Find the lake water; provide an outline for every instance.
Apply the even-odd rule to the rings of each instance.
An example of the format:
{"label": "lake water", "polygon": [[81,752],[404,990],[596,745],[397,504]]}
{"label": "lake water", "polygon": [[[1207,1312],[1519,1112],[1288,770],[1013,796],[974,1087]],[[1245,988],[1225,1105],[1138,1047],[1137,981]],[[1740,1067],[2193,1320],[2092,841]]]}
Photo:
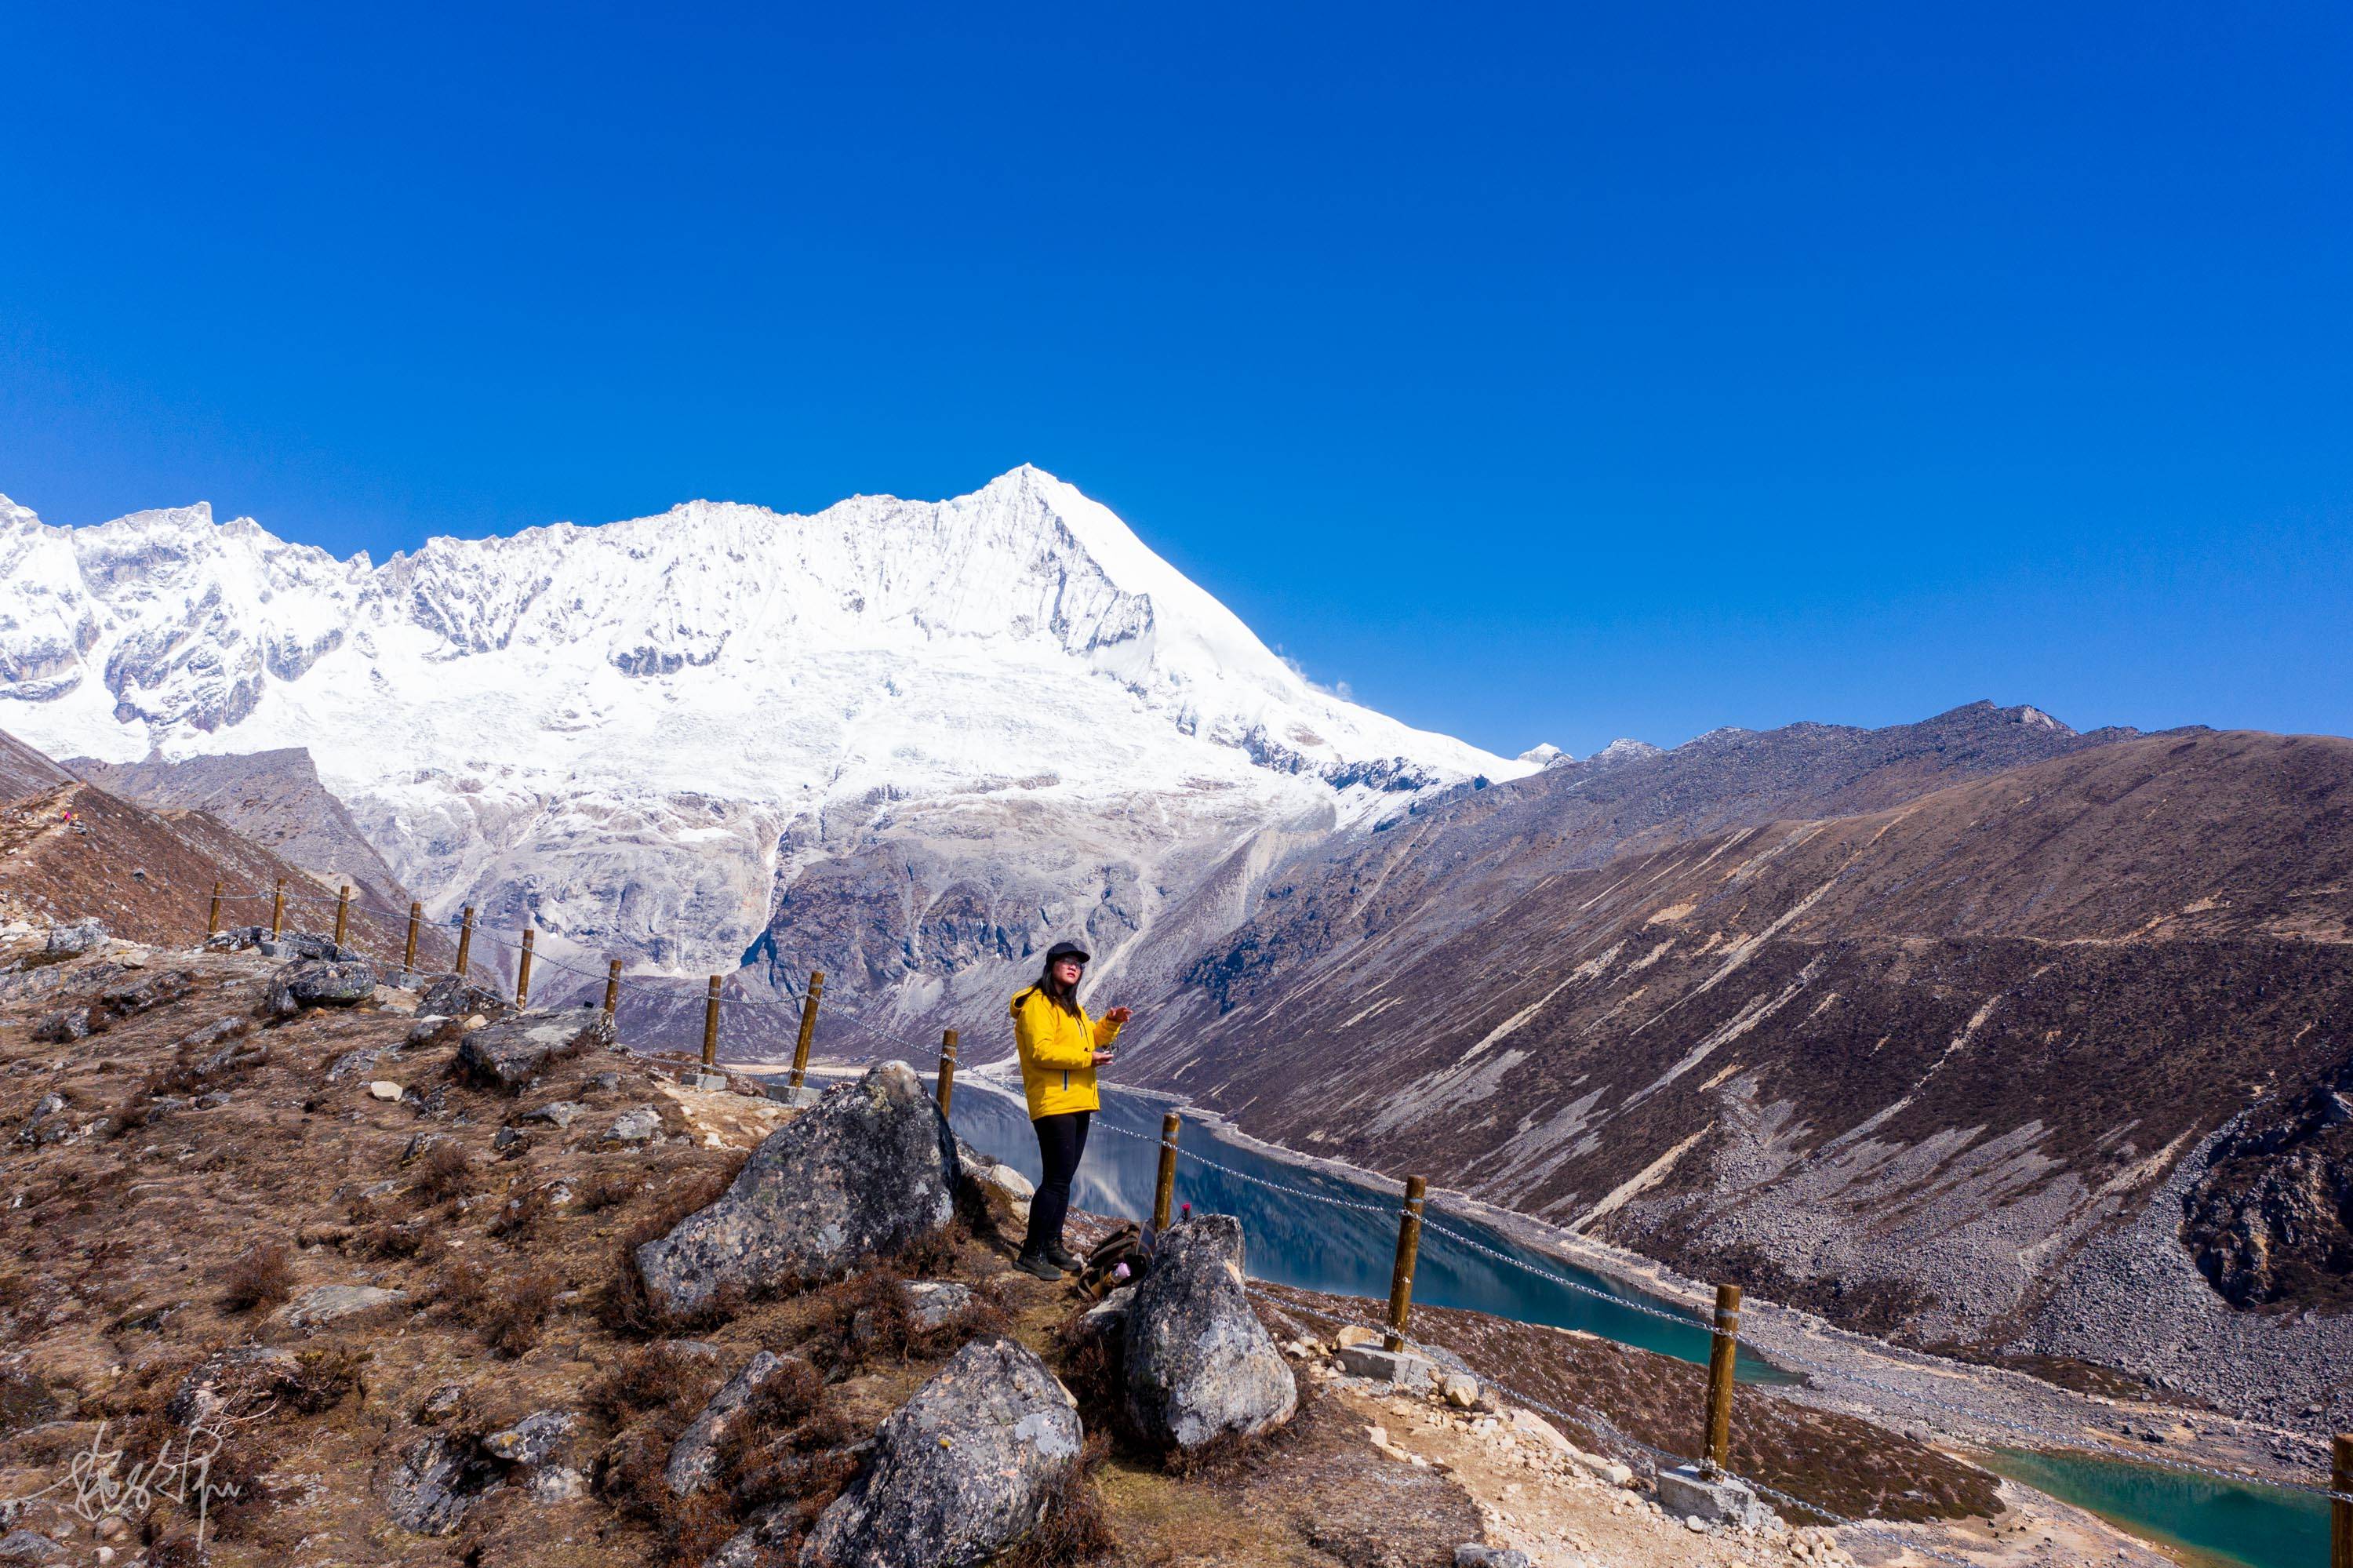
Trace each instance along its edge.
{"label": "lake water", "polygon": [[2323,1568],[2329,1559],[2327,1503],[2316,1495],[2251,1484],[2215,1481],[2167,1469],[2062,1453],[1999,1450],[1987,1463],[1998,1472],[2116,1522],[2194,1561],[2250,1568]]}
{"label": "lake water", "polygon": [[[1394,1261],[1401,1194],[1264,1154],[1188,1118],[1179,1146],[1250,1178],[1372,1209],[1343,1208],[1264,1187],[1179,1158],[1174,1199],[1201,1213],[1233,1213],[1245,1226],[1248,1270],[1253,1277],[1318,1291],[1387,1300]],[[1661,1305],[1619,1284],[1526,1247],[1478,1221],[1438,1211],[1433,1203],[1427,1212],[1414,1284],[1416,1304],[1473,1309],[1518,1320],[1578,1330],[1689,1361],[1706,1362],[1710,1337],[1704,1327],[1664,1321],[1624,1302]],[[1157,1170],[1159,1128],[1166,1102],[1108,1091],[1095,1118],[1072,1198],[1075,1207],[1142,1221],[1150,1216]],[[1037,1181],[1041,1170],[1025,1107],[1018,1098],[968,1079],[957,1084],[952,1122],[967,1142]],[[1598,1298],[1472,1251],[1430,1229],[1439,1224],[1499,1252],[1585,1284]],[[1746,1382],[1782,1382],[1788,1375],[1742,1351],[1736,1373]]]}
{"label": "lake water", "polygon": [[[1233,1213],[1244,1223],[1251,1277],[1319,1291],[1386,1300],[1394,1256],[1400,1192],[1261,1153],[1188,1118],[1179,1145],[1255,1182],[1179,1159],[1175,1198],[1199,1212]],[[2179,1554],[2221,1568],[2320,1568],[2327,1555],[2327,1506],[2316,1497],[2262,1486],[2210,1481],[2159,1468],[2065,1453],[2005,1451],[1987,1462],[1999,1472],[2100,1515]],[[1425,1227],[1415,1282],[1415,1301],[1582,1330],[1689,1361],[1705,1362],[1709,1338],[1704,1328],[1667,1322],[1624,1303],[1651,1300],[1620,1284],[1525,1246],[1479,1221],[1435,1211],[1429,1218],[1499,1252],[1588,1286],[1599,1298],[1471,1251]],[[1156,1177],[1159,1127],[1165,1101],[1108,1091],[1092,1129],[1072,1199],[1078,1208],[1141,1221],[1149,1217]],[[958,1084],[952,1122],[967,1142],[1036,1180],[1040,1173],[1035,1141],[1021,1101],[981,1080]],[[1786,1382],[1788,1374],[1742,1351],[1737,1372],[1745,1383]],[[1370,1206],[1374,1213],[1314,1202],[1299,1192]],[[1295,1190],[1293,1195],[1268,1189],[1260,1181]]]}

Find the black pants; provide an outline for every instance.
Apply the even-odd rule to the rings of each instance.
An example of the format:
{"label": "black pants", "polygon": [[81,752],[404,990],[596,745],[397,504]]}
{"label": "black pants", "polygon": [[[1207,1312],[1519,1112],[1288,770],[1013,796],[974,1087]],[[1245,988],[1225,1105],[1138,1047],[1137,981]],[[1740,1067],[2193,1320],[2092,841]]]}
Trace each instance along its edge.
{"label": "black pants", "polygon": [[1031,1202],[1029,1226],[1023,1248],[1024,1255],[1043,1255],[1048,1249],[1060,1247],[1063,1226],[1070,1204],[1071,1185],[1082,1159],[1092,1112],[1082,1111],[1050,1115],[1034,1119],[1033,1126],[1039,1142],[1043,1170],[1042,1178]]}

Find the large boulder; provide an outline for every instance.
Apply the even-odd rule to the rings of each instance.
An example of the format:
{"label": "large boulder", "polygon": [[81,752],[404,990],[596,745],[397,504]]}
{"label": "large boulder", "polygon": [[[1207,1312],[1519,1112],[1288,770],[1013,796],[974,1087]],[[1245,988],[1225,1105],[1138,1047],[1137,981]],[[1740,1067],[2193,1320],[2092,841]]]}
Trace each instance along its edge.
{"label": "large boulder", "polygon": [[1126,1315],[1124,1360],[1127,1414],[1138,1431],[1151,1439],[1191,1450],[1228,1435],[1253,1435],[1284,1423],[1297,1407],[1294,1375],[1248,1300],[1244,1287],[1242,1228],[1232,1215],[1208,1215],[1170,1227],[1160,1236],[1150,1270],[1139,1284]]}
{"label": "large boulder", "polygon": [[717,1474],[719,1446],[764,1385],[789,1368],[807,1368],[807,1362],[763,1350],[717,1391],[671,1447],[665,1466],[665,1481],[670,1492],[681,1497],[689,1496],[711,1484]]}
{"label": "large boulder", "polygon": [[417,1014],[465,1018],[479,1014],[493,1020],[512,1011],[507,1002],[496,993],[451,975],[438,980],[419,998]]}
{"label": "large boulder", "polygon": [[457,1058],[459,1067],[481,1084],[517,1092],[530,1084],[550,1063],[591,1046],[610,1045],[615,1037],[612,1019],[596,1008],[577,1008],[553,1012],[522,1013],[469,1032],[460,1042]]}
{"label": "large boulder", "polygon": [[892,1060],[827,1093],[813,1107],[766,1137],[722,1197],[636,1252],[637,1266],[650,1300],[671,1313],[694,1312],[727,1288],[753,1292],[828,1277],[939,1230],[953,1220],[959,1170],[954,1138],[927,1089],[907,1064]]}
{"label": "large boulder", "polygon": [[966,1345],[876,1432],[871,1464],[818,1518],[799,1556],[803,1568],[975,1568],[1039,1525],[1056,1487],[1079,1463],[1082,1433],[1073,1399],[1033,1353],[1011,1340],[998,1339]]}
{"label": "large boulder", "polygon": [[109,930],[100,920],[87,918],[52,927],[45,941],[45,950],[50,954],[78,955],[90,951],[110,939]]}
{"label": "large boulder", "polygon": [[285,1018],[308,1008],[353,1006],[372,997],[378,980],[374,966],[364,959],[303,959],[284,965],[274,975],[269,1001],[270,1012]]}

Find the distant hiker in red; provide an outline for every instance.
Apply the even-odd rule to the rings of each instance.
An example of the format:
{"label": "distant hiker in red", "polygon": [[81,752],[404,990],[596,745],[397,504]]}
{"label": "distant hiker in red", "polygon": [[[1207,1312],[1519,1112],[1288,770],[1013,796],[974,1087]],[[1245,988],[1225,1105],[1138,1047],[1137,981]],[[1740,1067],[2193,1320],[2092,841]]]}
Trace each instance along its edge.
{"label": "distant hiker in red", "polygon": [[1056,1280],[1080,1265],[1060,1239],[1070,1202],[1071,1185],[1082,1158],[1092,1113],[1100,1107],[1095,1070],[1114,1059],[1110,1047],[1132,1012],[1116,1006],[1093,1021],[1080,1005],[1075,993],[1090,955],[1075,943],[1061,942],[1050,948],[1040,980],[1010,1001],[1028,1107],[1039,1145],[1043,1175],[1031,1204],[1027,1237],[1016,1266],[1039,1278]]}

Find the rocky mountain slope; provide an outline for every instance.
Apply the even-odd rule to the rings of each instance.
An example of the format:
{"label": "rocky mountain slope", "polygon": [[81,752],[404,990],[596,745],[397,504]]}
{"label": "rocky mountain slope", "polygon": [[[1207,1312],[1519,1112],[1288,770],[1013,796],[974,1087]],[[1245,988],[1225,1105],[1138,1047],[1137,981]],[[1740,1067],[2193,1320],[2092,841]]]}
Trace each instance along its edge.
{"label": "rocky mountain slope", "polygon": [[[2248,1131],[2222,1141],[2179,1254],[2238,1280],[2261,1258],[2279,1263],[2235,1299],[2334,1305],[2312,1282],[2346,1260],[2347,1221],[2329,1119],[2353,1047],[2353,742],[2197,732],[2080,747],[1872,810],[1701,833],[1600,861],[1491,873],[1484,900],[1442,922],[1419,888],[1392,909],[1377,882],[1314,891],[1344,914],[1288,934],[1289,909],[1252,925],[1134,1054],[1129,1069],[1228,1111],[1262,1135],[1390,1171],[1409,1171],[1620,1242],[1705,1277],[1734,1277],[1855,1325],[1941,1341],[2032,1340],[2070,1265],[2126,1228],[2207,1139],[2244,1115]],[[2346,1391],[2285,1366],[2343,1322],[2282,1323],[2274,1350],[2232,1367],[2177,1367],[2153,1340],[2140,1369],[2205,1377],[2210,1393],[2353,1414]],[[2177,1315],[2229,1310],[2211,1290],[2176,1303]],[[1469,874],[1448,859],[1437,893],[1457,897]],[[1440,858],[1429,846],[1388,869],[1413,872]],[[1881,784],[1841,785],[1867,803]]]}
{"label": "rocky mountain slope", "polygon": [[[1206,1219],[1175,1230],[1160,1272],[1116,1310],[1010,1270],[1008,1192],[965,1184],[952,1139],[904,1067],[886,1066],[804,1111],[696,1083],[611,1043],[594,1012],[465,1021],[423,1010],[434,996],[385,986],[340,1006],[279,1007],[282,968],[256,955],[109,941],[66,957],[23,926],[0,931],[0,1221],[12,1263],[0,1276],[0,1492],[10,1561],[90,1559],[132,1568],[309,1560],[742,1567],[825,1561],[993,1563],[1002,1568],[1108,1563],[1288,1564],[1288,1568],[1440,1568],[1516,1548],[1545,1567],[1841,1568],[1873,1538],[1814,1529],[1697,1530],[1662,1514],[1642,1474],[1577,1450],[1557,1428],[1471,1385],[1456,1401],[1342,1374],[1323,1332],[1351,1304],[1296,1290],[1253,1301],[1219,1257],[1185,1280],[1176,1237],[1229,1235]],[[1880,1514],[1992,1568],[2028,1560],[2021,1533],[2052,1516],[1961,1461],[1863,1422],[1756,1390],[1746,1396],[1741,1457],[1841,1511]],[[1447,1312],[1430,1325],[1596,1412],[1595,1445],[1688,1425],[1698,1369],[1552,1331]],[[1283,1390],[1287,1418],[1239,1445],[1171,1447],[1120,1414],[1183,1393],[1189,1410],[1233,1419],[1219,1361],[1145,1360],[1148,1329],[1216,1301],[1219,1350],[1248,1338]],[[661,1319],[635,1274],[650,1250],[728,1208],[739,1260],[774,1269],[799,1245],[828,1250],[813,1277],[707,1301],[689,1324]],[[942,1211],[913,1225],[846,1172],[913,1146]],[[44,1012],[105,1008],[105,1034],[62,1045],[28,1036]],[[479,1071],[505,1039],[554,1037],[504,1089]],[[73,1478],[128,1454],[151,1485],[77,1489]],[[2108,1537],[2100,1556],[2154,1563]]]}
{"label": "rocky mountain slope", "polygon": [[1020,981],[1044,936],[1083,933],[1111,969],[1162,980],[1242,915],[1257,878],[1282,855],[1424,792],[1533,768],[1400,724],[1311,686],[1212,598],[1169,567],[1106,508],[1030,467],[941,503],[860,496],[810,517],[697,501],[659,517],[471,541],[440,538],[383,564],[335,558],[199,506],[63,529],[0,503],[0,718],[47,752],[120,762],[303,747],[395,874],[443,916],[471,902],[497,932],[535,922],[550,954],[698,977],[754,957],[765,971],[828,970],[839,993],[892,1016],[982,1009]]}
{"label": "rocky mountain slope", "polygon": [[325,885],[350,885],[380,914],[405,919],[411,895],[367,841],[340,800],[326,789],[306,750],[291,748],[250,754],[188,757],[172,762],[156,756],[134,764],[111,764],[86,758],[68,758],[64,765],[71,773],[123,798],[146,805],[205,811],[248,840],[299,865]]}

